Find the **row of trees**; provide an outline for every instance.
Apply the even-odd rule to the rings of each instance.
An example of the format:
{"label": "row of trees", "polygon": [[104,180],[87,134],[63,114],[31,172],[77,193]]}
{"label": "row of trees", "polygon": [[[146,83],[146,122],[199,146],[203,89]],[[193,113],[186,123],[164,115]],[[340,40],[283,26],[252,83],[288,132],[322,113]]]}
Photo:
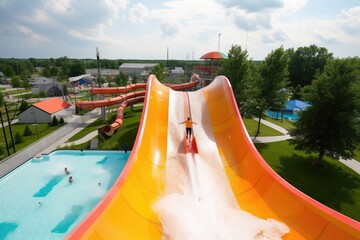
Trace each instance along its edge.
{"label": "row of trees", "polygon": [[243,115],[251,115],[255,114],[259,116],[259,121],[257,134],[259,133],[261,116],[266,109],[282,109],[290,93],[310,102],[311,106],[302,113],[299,121],[295,123],[295,128],[289,132],[293,137],[291,143],[296,145],[296,149],[302,149],[309,153],[314,152],[318,153],[317,165],[322,165],[322,160],[325,155],[338,158],[340,156],[347,158],[352,157],[360,142],[360,58],[335,59],[326,49],[313,46],[302,48],[296,50],[290,49],[286,50],[282,47],[272,51],[261,63],[255,63],[248,59],[248,53],[239,46],[233,45],[228,54],[228,59],[223,60],[222,67],[219,73],[229,77],[239,108]]}

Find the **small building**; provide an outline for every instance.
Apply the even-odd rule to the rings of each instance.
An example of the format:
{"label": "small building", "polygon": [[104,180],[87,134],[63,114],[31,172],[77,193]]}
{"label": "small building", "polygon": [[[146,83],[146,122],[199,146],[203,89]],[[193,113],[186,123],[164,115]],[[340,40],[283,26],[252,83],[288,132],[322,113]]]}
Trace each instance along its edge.
{"label": "small building", "polygon": [[37,94],[38,94],[42,91],[43,91],[50,97],[59,96],[63,96],[63,87],[61,83],[53,79],[45,77],[40,77],[36,78],[34,83],[32,83],[32,93]]}
{"label": "small building", "polygon": [[3,72],[0,71],[0,84],[9,84],[10,83],[10,79],[9,78],[7,79],[3,73]]}
{"label": "small building", "polygon": [[153,68],[157,65],[157,63],[153,64],[147,63],[123,63],[119,68],[120,71],[129,76],[144,76],[144,75],[148,76]]}
{"label": "small building", "polygon": [[54,98],[50,98],[32,105],[18,115],[18,122],[21,123],[46,123],[51,122],[55,115],[59,120],[61,117],[64,119],[73,115],[74,113],[73,109],[68,108],[72,105],[55,96]]}
{"label": "small building", "polygon": [[[119,75],[119,69],[100,69],[100,75],[103,77],[107,77],[109,79],[113,79],[117,76]],[[97,77],[98,75],[98,69],[96,68],[90,68],[86,70],[86,73]]]}
{"label": "small building", "polygon": [[96,84],[95,79],[95,77],[90,74],[84,74],[82,75],[68,78],[71,86],[79,86],[84,85],[84,84],[88,86],[92,86]]}

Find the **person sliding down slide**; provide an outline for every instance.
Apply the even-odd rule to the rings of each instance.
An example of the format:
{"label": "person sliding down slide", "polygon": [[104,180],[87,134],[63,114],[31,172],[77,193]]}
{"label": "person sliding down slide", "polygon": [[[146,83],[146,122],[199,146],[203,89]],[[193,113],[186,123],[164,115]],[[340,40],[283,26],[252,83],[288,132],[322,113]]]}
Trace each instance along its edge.
{"label": "person sliding down slide", "polygon": [[184,121],[178,124],[182,124],[185,123],[186,127],[186,136],[187,140],[189,137],[189,143],[191,143],[192,126],[192,124],[198,124],[194,122],[193,122],[189,116],[187,119],[187,120]]}

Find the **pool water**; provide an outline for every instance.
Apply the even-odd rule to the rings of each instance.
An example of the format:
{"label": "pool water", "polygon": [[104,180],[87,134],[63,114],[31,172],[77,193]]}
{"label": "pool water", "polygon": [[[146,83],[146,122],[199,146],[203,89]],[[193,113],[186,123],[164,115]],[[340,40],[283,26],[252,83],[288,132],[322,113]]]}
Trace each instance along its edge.
{"label": "pool water", "polygon": [[[54,152],[49,155],[45,155],[41,158],[34,158],[0,179],[0,239],[63,239],[97,204],[105,195],[119,176],[128,159],[130,152],[125,153],[118,151],[73,151],[64,150]],[[64,174],[64,168],[66,167],[70,170],[70,174]],[[74,181],[70,184],[68,180],[69,176],[72,176]]]}
{"label": "pool water", "polygon": [[[298,120],[300,115],[299,114],[295,112],[296,113],[292,112],[284,112],[283,115],[283,119],[287,119],[291,121],[296,121]],[[277,119],[281,119],[282,115],[282,113],[281,112],[273,111],[266,111],[265,114],[270,117],[273,118]]]}

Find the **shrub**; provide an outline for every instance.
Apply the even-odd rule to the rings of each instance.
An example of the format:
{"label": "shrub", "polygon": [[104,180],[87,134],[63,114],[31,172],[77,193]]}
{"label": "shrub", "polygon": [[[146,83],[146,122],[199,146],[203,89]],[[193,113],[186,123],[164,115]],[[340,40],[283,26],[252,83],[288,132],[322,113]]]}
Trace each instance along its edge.
{"label": "shrub", "polygon": [[20,133],[16,132],[15,135],[15,144],[18,144],[23,142],[23,137]]}
{"label": "shrub", "polygon": [[61,125],[64,124],[64,120],[62,116],[59,121],[59,122]]}
{"label": "shrub", "polygon": [[24,136],[31,136],[33,134],[32,131],[28,125],[27,125],[24,130],[23,135]]}
{"label": "shrub", "polygon": [[57,126],[59,123],[59,121],[56,116],[53,116],[52,122],[52,126]]}

